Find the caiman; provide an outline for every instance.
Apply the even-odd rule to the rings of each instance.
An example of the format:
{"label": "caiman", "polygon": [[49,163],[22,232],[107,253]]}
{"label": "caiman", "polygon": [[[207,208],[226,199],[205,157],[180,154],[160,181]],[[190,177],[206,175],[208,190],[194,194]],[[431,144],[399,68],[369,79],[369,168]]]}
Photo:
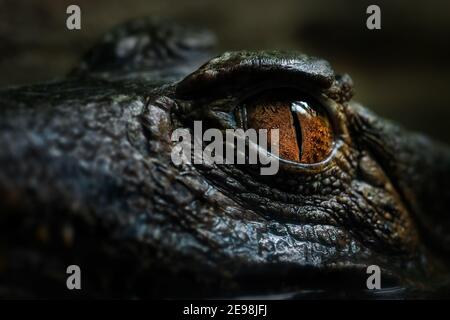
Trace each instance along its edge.
{"label": "caiman", "polygon": [[[328,62],[296,52],[272,51],[235,51],[217,55],[215,51],[216,37],[208,31],[153,19],[142,19],[129,22],[107,33],[65,78],[41,84],[0,89],[0,296],[4,298],[308,298],[420,298],[449,297],[450,201],[450,148],[379,117],[352,99],[353,85],[349,75],[335,73]],[[199,119],[208,127],[223,130],[231,128],[280,129],[280,170],[274,176],[263,176],[251,165],[173,163],[171,133],[178,128],[189,128]],[[77,264],[81,271],[81,290],[68,290],[66,267]],[[381,288],[373,290],[367,288],[367,266],[380,266]],[[289,111],[293,105],[301,109]]]}

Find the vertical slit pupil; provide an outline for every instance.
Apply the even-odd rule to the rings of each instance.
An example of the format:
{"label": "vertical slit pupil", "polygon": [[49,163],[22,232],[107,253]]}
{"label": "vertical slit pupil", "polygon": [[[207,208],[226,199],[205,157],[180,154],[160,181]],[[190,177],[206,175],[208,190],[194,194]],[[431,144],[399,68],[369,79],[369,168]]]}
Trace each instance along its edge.
{"label": "vertical slit pupil", "polygon": [[291,107],[290,109],[293,120],[294,128],[295,128],[297,144],[299,152],[299,160],[301,160],[302,156],[302,134],[300,121],[297,115],[295,110]]}

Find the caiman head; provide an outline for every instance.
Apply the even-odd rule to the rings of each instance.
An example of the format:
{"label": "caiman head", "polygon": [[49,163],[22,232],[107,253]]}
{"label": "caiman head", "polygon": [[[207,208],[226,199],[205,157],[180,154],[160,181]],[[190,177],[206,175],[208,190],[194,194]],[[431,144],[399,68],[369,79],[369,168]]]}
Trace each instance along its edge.
{"label": "caiman head", "polygon": [[[448,148],[381,118],[352,100],[352,82],[349,75],[337,75],[326,61],[294,52],[265,51],[255,52],[228,52],[209,60],[215,39],[209,32],[148,19],[131,22],[107,34],[67,78],[48,83],[1,90],[0,98],[0,295],[6,297],[253,297],[407,297],[443,295],[447,291],[448,257],[450,221],[450,153]],[[194,121],[202,121],[204,129],[279,129],[279,171],[274,175],[261,175],[254,165],[205,163],[173,163],[171,155],[176,142],[170,137],[176,128],[192,130]],[[68,265],[79,265],[82,277],[82,290],[69,291],[66,286]],[[381,290],[367,290],[367,266],[377,265],[381,272]]]}

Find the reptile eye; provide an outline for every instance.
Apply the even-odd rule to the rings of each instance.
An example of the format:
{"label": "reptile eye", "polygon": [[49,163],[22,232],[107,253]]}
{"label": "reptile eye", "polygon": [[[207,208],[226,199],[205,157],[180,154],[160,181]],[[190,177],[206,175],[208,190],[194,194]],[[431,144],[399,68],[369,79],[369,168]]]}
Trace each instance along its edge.
{"label": "reptile eye", "polygon": [[305,164],[312,164],[320,162],[326,158],[331,152],[333,147],[333,130],[328,115],[322,106],[316,101],[306,96],[299,94],[281,91],[283,92],[265,93],[250,101],[241,109],[243,125],[247,128],[260,129],[268,129],[268,141],[270,142],[270,129],[279,129],[279,154],[280,158]]}

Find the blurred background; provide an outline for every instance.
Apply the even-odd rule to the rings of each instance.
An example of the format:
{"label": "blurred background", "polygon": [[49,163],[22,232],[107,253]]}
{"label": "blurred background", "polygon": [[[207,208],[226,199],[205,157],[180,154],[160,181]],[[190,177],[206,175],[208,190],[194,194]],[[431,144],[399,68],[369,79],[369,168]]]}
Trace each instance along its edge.
{"label": "blurred background", "polygon": [[[206,27],[216,32],[219,40],[218,53],[227,50],[254,49],[291,49],[298,50],[327,59],[337,72],[350,74],[355,83],[356,99],[383,116],[396,120],[408,128],[425,132],[437,139],[450,144],[450,2],[434,0],[420,1],[365,1],[305,0],[214,1],[124,0],[0,0],[0,87],[48,81],[65,75],[77,62],[80,56],[108,29],[131,18],[150,15]],[[66,7],[71,4],[78,4],[81,8],[82,29],[78,31],[66,30]],[[367,30],[366,25],[366,7],[374,3],[381,7],[381,30]]]}

